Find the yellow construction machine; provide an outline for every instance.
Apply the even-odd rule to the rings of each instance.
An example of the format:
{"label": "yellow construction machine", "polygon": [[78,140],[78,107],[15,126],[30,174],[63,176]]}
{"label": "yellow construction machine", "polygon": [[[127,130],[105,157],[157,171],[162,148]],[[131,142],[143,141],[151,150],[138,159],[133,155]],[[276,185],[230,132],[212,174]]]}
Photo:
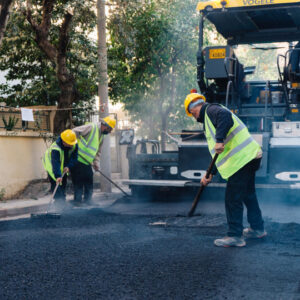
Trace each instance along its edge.
{"label": "yellow construction machine", "polygon": [[[257,174],[257,192],[268,199],[278,198],[299,201],[300,197],[300,45],[300,1],[289,0],[216,0],[199,2],[197,9],[199,13],[199,49],[197,55],[197,79],[200,91],[206,98],[208,102],[221,104],[227,107],[238,115],[248,127],[252,134],[262,147],[264,153],[261,167]],[[207,164],[211,159],[205,139],[199,134],[190,139],[186,134],[182,134],[178,144],[178,151],[160,153],[158,145],[154,153],[137,153],[136,145],[132,145],[128,153],[130,172],[130,178],[127,182],[134,191],[149,189],[156,190],[176,190],[176,196],[180,190],[185,191],[192,187],[196,188],[199,184],[201,177],[205,175]],[[275,79],[265,78],[261,80],[248,80],[249,76],[255,72],[255,68],[251,66],[244,66],[239,59],[236,49],[240,45],[250,45],[253,49],[262,43],[270,43],[270,50],[276,48],[277,43],[285,43],[287,50],[283,53],[272,52],[274,64],[277,68],[278,72]],[[218,32],[227,40],[225,44],[212,46],[203,44],[205,27],[207,23],[212,23]],[[220,176],[215,176],[212,184],[208,186],[206,195],[210,197],[219,197],[220,193],[224,193],[225,183]],[[269,49],[264,46],[264,50]]]}

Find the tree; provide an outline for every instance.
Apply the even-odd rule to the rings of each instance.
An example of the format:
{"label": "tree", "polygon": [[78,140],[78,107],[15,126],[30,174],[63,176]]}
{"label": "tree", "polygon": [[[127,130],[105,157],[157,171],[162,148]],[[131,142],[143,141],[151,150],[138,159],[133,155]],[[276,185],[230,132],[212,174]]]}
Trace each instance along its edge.
{"label": "tree", "polygon": [[60,93],[58,101],[58,109],[62,109],[56,113],[54,121],[54,132],[58,133],[66,128],[68,119],[71,125],[70,114],[69,110],[63,110],[63,109],[72,107],[72,104],[78,102],[79,98],[79,94],[77,90],[74,76],[70,71],[67,65],[67,52],[69,41],[69,33],[73,16],[73,10],[69,9],[62,12],[63,16],[61,25],[57,27],[59,33],[56,42],[50,40],[51,37],[50,32],[52,20],[52,16],[56,0],[44,0],[42,6],[42,17],[40,21],[38,17],[34,16],[31,0],[27,0],[26,17],[31,26],[31,27],[35,34],[35,40],[40,49],[44,52],[47,58],[54,64],[55,64],[56,74],[61,92]]}
{"label": "tree", "polygon": [[0,46],[1,46],[2,41],[5,31],[7,23],[9,16],[9,14],[10,8],[13,2],[13,0],[0,0]]}
{"label": "tree", "polygon": [[[94,0],[84,1],[59,1],[49,0],[28,2],[25,8],[25,1],[21,0],[15,8],[9,22],[1,50],[0,69],[6,71],[7,84],[0,86],[1,93],[5,96],[5,101],[12,105],[28,105],[41,104],[52,105],[58,103],[58,108],[72,108],[91,101],[97,93],[97,74],[96,70],[97,60],[97,50],[96,43],[87,36],[94,30],[96,23],[96,17],[93,10]],[[55,123],[55,132],[58,133],[71,124],[69,111],[59,111],[56,116]],[[39,12],[41,8],[43,12],[42,17]],[[73,14],[71,7],[76,7]]]}
{"label": "tree", "polygon": [[[178,106],[180,102],[182,114],[182,103],[191,86],[196,84],[196,68],[197,32],[196,28],[198,20],[194,1],[157,1],[115,1],[114,12],[108,26],[111,38],[109,53],[110,96],[115,101],[121,101],[143,127],[148,129],[148,137],[152,138],[156,137],[162,132],[166,132],[169,126],[174,126],[171,120],[178,115]],[[165,135],[161,134],[162,149],[165,150]]]}

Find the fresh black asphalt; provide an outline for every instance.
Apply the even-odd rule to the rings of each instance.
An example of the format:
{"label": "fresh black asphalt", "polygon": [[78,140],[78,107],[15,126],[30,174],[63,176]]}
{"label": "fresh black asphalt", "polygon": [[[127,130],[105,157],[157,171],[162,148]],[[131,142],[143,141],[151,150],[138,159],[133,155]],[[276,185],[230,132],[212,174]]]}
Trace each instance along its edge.
{"label": "fresh black asphalt", "polygon": [[266,239],[258,241],[248,241],[246,248],[218,248],[213,245],[213,240],[224,235],[226,229],[224,215],[216,214],[197,216],[191,219],[173,215],[146,213],[140,214],[125,214],[94,208],[92,209],[79,209],[67,212],[58,220],[36,220],[24,219],[0,222],[0,299],[160,299],[300,299],[300,225],[296,223],[279,223],[267,221],[266,228],[269,234]]}

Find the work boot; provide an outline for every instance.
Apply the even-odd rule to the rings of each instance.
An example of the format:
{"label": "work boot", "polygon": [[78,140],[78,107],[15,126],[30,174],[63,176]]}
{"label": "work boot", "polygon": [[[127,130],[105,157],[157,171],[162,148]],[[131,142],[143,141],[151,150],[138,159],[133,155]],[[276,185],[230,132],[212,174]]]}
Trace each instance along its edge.
{"label": "work boot", "polygon": [[215,245],[221,247],[242,247],[246,245],[246,243],[243,237],[231,237],[227,236],[221,239],[216,239],[214,242]]}
{"label": "work boot", "polygon": [[257,238],[259,239],[264,237],[267,236],[267,232],[263,230],[253,230],[253,229],[249,227],[250,228],[245,228],[243,231],[243,235],[244,237],[249,239],[252,238]]}

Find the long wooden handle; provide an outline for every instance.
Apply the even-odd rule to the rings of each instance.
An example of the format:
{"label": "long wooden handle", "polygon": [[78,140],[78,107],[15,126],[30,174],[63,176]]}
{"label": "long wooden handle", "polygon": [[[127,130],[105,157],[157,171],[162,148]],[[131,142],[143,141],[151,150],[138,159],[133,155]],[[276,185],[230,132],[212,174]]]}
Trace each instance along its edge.
{"label": "long wooden handle", "polygon": [[[51,199],[48,205],[46,213],[48,213],[54,201],[54,198],[57,190],[60,184],[61,183],[56,183],[56,185],[51,197]],[[63,179],[66,173],[67,172],[65,172],[63,172],[62,177]]]}
{"label": "long wooden handle", "polygon": [[98,172],[107,180],[121,191],[126,197],[130,197],[130,195],[129,195],[118,185],[108,177],[102,172],[99,170],[96,171]]}
{"label": "long wooden handle", "polygon": [[[201,185],[194,199],[191,209],[188,214],[188,217],[192,217],[195,211],[201,195],[205,187],[201,182]],[[213,158],[206,172],[205,178],[206,176],[207,180],[211,174],[213,168],[215,164],[218,157],[218,154],[216,153]]]}

